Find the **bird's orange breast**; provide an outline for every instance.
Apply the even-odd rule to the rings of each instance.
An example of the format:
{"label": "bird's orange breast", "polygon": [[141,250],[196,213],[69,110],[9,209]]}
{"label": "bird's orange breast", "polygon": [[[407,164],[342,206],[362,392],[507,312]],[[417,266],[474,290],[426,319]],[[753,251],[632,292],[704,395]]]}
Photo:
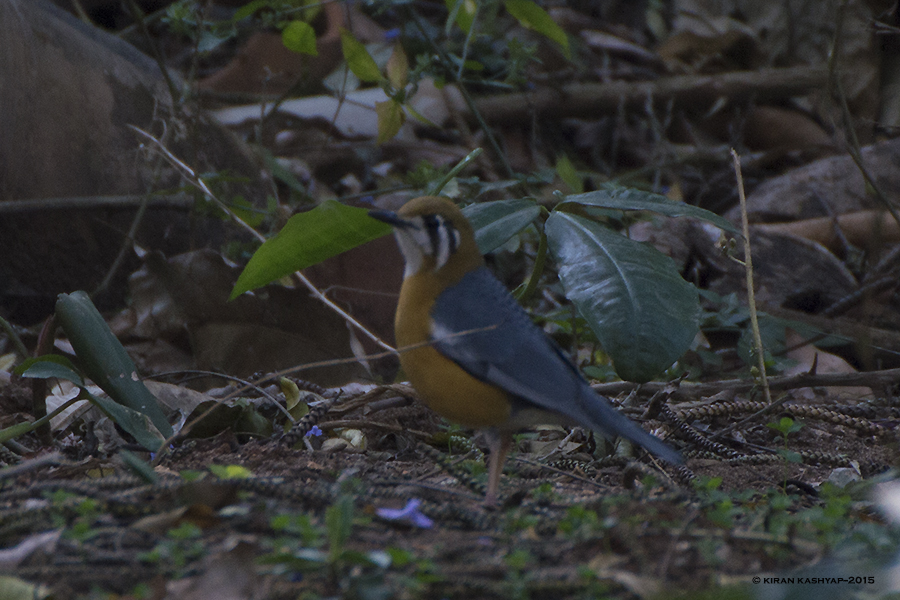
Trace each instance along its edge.
{"label": "bird's orange breast", "polygon": [[422,344],[430,340],[431,328],[431,310],[437,295],[443,288],[433,273],[426,270],[405,279],[401,291],[395,322],[396,343],[399,351],[401,365],[423,401],[431,408],[449,420],[471,427],[501,426],[508,421],[511,411],[511,405],[508,394],[502,389],[474,378],[432,346]]}

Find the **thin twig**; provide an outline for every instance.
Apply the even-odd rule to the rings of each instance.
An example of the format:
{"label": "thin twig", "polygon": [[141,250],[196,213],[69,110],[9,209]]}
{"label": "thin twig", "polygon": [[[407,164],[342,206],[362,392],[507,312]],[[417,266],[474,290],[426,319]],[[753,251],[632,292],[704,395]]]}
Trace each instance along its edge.
{"label": "thin twig", "polygon": [[828,80],[825,66],[804,66],[799,67],[758,69],[754,71],[738,71],[707,75],[681,75],[661,78],[650,81],[633,81],[621,80],[598,83],[571,83],[556,87],[544,86],[531,91],[483,96],[474,101],[476,111],[464,114],[468,119],[474,120],[478,117],[494,126],[520,123],[534,113],[539,116],[552,114],[553,118],[595,116],[601,113],[615,111],[620,107],[642,109],[649,95],[657,102],[675,101],[675,105],[698,105],[721,98],[743,98],[752,93],[759,99],[784,98],[801,95],[812,89],[821,88]]}
{"label": "thin twig", "polygon": [[[867,387],[890,386],[900,384],[900,368],[886,370],[835,374],[821,374],[813,375],[806,373],[790,376],[770,377],[768,381],[770,390],[784,390],[813,387],[854,387],[863,386]],[[649,382],[640,385],[640,394],[651,395],[660,391],[669,391],[671,399],[683,401],[706,397],[725,392],[736,394],[745,393],[757,387],[759,383],[752,380],[733,379],[704,383],[690,383],[684,382],[674,390],[669,390],[670,384],[666,382]],[[590,387],[603,396],[613,396],[634,391],[636,386],[633,382],[622,382],[594,384]]]}
{"label": "thin twig", "polygon": [[483,150],[480,148],[475,148],[456,165],[443,177],[427,191],[427,195],[433,196],[438,195],[451,179],[455,177],[467,166],[482,154]]}
{"label": "thin twig", "polygon": [[[265,237],[248,224],[217,197],[195,171],[169,151],[157,138],[135,126],[129,125],[136,132],[153,142],[173,166],[180,171],[185,179],[203,192],[206,197],[225,213],[237,224],[262,243],[266,241]],[[396,351],[391,346],[382,340],[340,307],[328,298],[307,278],[299,271],[295,271],[293,276],[311,292],[313,296],[322,302],[371,340],[379,346],[392,353]]]}
{"label": "thin twig", "polygon": [[[510,178],[515,178],[515,173],[508,161],[497,140],[481,113],[463,81],[460,80],[456,82],[461,95],[468,109],[470,116],[475,119],[482,130],[496,158],[502,165],[506,174]],[[428,34],[428,30],[422,23],[418,14],[412,9],[411,14],[418,29],[429,42],[433,51],[437,54],[441,61],[449,71],[452,69],[453,63],[443,48]]]}
{"label": "thin twig", "polygon": [[90,292],[90,296],[93,300],[99,294],[105,291],[108,287],[123,263],[130,248],[133,248],[138,229],[144,218],[148,205],[150,195],[146,194],[139,205],[125,238],[120,246],[119,250],[113,261],[109,267],[102,281]]}
{"label": "thin twig", "polygon": [[149,208],[190,210],[195,200],[185,193],[161,195],[133,194],[106,196],[81,196],[19,200],[9,200],[0,202],[0,215],[7,214],[19,214],[33,212],[64,211],[92,211],[96,209],[111,210],[126,210],[138,207],[146,200]]}
{"label": "thin twig", "polygon": [[[221,402],[237,396],[250,389],[255,389],[260,385],[297,372],[314,368],[357,363],[362,359],[372,360],[413,350],[420,347],[431,346],[443,340],[494,329],[496,325],[473,329],[451,334],[440,338],[402,347],[396,350],[392,349],[388,351],[366,355],[360,358],[334,359],[303,364],[272,373],[262,377],[252,384],[249,383],[218,400]],[[177,439],[184,437],[192,426],[206,417],[217,407],[218,403],[184,426],[181,431],[175,433],[161,445],[159,454],[155,460],[157,464],[166,452],[165,449]]]}
{"label": "thin twig", "polygon": [[568,477],[572,479],[586,484],[601,490],[608,491],[610,487],[592,480],[564,470],[532,460],[517,456],[513,456],[512,459],[517,462],[540,468],[546,470]]}
{"label": "thin twig", "polygon": [[281,411],[288,420],[293,423],[294,419],[287,409],[273,396],[267,392],[261,387],[245,379],[213,371],[199,370],[179,370],[159,373],[155,373],[141,379],[154,381],[158,379],[175,375],[192,375],[197,377],[213,377],[233,381],[241,384],[246,387],[242,389],[251,389],[266,399],[274,406]]}
{"label": "thin twig", "polygon": [[749,226],[745,193],[739,156],[733,148],[731,152],[736,177],[741,211],[744,252],[744,257],[750,319],[758,365],[760,379],[767,405],[772,403],[766,372],[764,351],[759,326],[755,299],[752,260],[750,242]]}
{"label": "thin twig", "polygon": [[[533,269],[521,293],[517,295],[517,299],[521,302],[529,300],[537,288],[538,283],[544,271],[548,253],[548,242],[545,230],[542,226],[540,230],[538,246],[536,256],[534,262]],[[547,211],[542,206],[542,212]]]}
{"label": "thin twig", "polygon": [[873,191],[876,199],[884,206],[898,224],[900,226],[900,214],[891,202],[884,194],[864,164],[859,140],[855,130],[840,75],[839,64],[842,48],[844,19],[847,6],[846,0],[840,3],[837,11],[835,33],[829,58],[828,67],[828,91],[833,95],[837,95],[841,112],[841,116],[848,143],[848,153],[863,177],[866,183]]}
{"label": "thin twig", "polygon": [[709,437],[710,440],[714,441],[727,435],[732,431],[740,428],[764,414],[769,412],[793,399],[792,395],[786,394],[783,397],[776,401],[768,404],[762,409],[735,423],[724,429],[717,432]]}
{"label": "thin twig", "polygon": [[403,426],[376,421],[366,420],[345,419],[341,420],[329,421],[317,423],[317,426],[322,430],[345,429],[360,429],[369,428],[399,434],[408,434],[418,438],[423,441],[427,442],[433,439],[433,435],[424,431],[413,429]]}
{"label": "thin twig", "polygon": [[0,328],[4,331],[15,347],[16,351],[21,355],[23,359],[29,357],[29,353],[27,348],[12,326],[7,320],[0,316]]}
{"label": "thin twig", "polygon": [[[150,34],[145,21],[145,15],[142,9],[138,5],[135,0],[128,0],[128,7],[146,42],[151,48],[154,59],[169,90],[173,106],[177,106],[181,96],[179,87],[170,75],[166,62],[153,38]],[[197,56],[200,54],[195,50],[192,55]]]}
{"label": "thin twig", "polygon": [[851,116],[842,84],[838,78],[836,82],[836,90],[840,100],[842,117],[849,140],[848,153],[863,177],[866,183],[872,190],[876,199],[882,204],[896,222],[900,226],[900,214],[889,199],[884,194],[864,163],[859,141],[852,123]]}

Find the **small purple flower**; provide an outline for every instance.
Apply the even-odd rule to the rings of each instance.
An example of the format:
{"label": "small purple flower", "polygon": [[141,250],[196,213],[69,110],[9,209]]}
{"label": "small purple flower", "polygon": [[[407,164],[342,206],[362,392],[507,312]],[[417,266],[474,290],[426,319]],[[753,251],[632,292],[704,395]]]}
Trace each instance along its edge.
{"label": "small purple flower", "polygon": [[[149,454],[151,462],[152,461],[156,459],[156,454],[155,452],[151,452]],[[168,448],[170,451],[175,449],[173,448],[175,448],[173,444],[169,444]]]}
{"label": "small purple flower", "polygon": [[400,36],[400,28],[393,28],[384,32],[384,37],[385,41],[392,41]]}
{"label": "small purple flower", "polygon": [[310,436],[318,437],[322,435],[323,433],[321,429],[316,425],[313,425],[311,429],[305,434],[305,437],[312,437]]}
{"label": "small purple flower", "polygon": [[380,508],[376,509],[376,514],[385,519],[395,521],[404,521],[420,528],[431,528],[433,525],[433,521],[425,515],[418,511],[418,508],[421,504],[421,500],[414,498],[409,500],[404,508],[400,509],[396,509]]}

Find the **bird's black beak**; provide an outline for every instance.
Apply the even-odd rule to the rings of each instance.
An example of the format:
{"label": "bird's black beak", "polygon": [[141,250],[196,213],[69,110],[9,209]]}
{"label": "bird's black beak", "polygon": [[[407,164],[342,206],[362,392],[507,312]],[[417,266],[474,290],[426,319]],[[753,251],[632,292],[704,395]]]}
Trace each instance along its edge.
{"label": "bird's black beak", "polygon": [[398,216],[395,212],[382,210],[371,210],[367,213],[370,217],[388,224],[394,227],[404,229],[410,227],[412,224]]}

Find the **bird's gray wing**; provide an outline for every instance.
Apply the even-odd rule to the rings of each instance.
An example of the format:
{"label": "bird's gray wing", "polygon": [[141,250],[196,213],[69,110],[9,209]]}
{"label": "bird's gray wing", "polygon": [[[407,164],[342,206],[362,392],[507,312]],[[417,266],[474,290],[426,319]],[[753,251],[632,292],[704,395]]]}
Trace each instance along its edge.
{"label": "bird's gray wing", "polygon": [[634,422],[617,412],[606,399],[595,393],[559,347],[542,331],[487,268],[482,267],[467,274],[456,284],[441,293],[432,310],[433,331],[432,336],[435,348],[476,378],[498,386],[522,400],[542,409],[561,413],[581,425],[598,431],[609,437],[622,436],[669,462],[679,464],[683,462],[679,454],[657,438],[647,433]]}

